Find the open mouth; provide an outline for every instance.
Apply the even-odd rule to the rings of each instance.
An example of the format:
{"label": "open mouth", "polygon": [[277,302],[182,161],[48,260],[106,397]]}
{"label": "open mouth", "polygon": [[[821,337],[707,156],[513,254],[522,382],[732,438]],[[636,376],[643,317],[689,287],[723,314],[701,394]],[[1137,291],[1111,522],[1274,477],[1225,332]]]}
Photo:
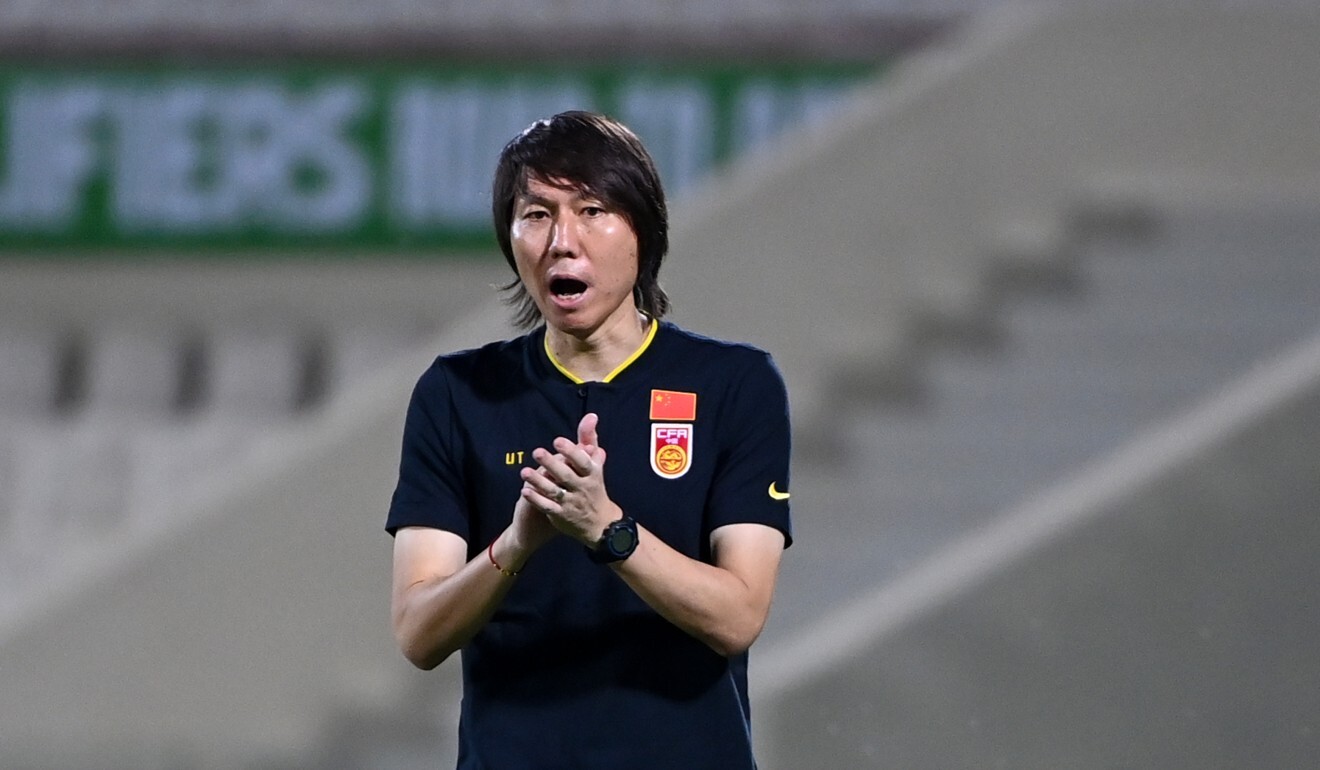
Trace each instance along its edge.
{"label": "open mouth", "polygon": [[575,297],[580,295],[587,289],[587,285],[582,281],[574,278],[562,277],[551,280],[549,288],[552,294],[557,297],[566,299]]}

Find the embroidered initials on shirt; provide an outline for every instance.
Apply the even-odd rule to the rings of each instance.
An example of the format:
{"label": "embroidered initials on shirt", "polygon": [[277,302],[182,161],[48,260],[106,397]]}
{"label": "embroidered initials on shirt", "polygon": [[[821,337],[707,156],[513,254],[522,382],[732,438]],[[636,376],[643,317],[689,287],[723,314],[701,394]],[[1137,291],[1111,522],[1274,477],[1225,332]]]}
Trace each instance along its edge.
{"label": "embroidered initials on shirt", "polygon": [[517,451],[515,452],[506,452],[505,457],[505,464],[511,466],[516,465],[520,465],[523,463],[524,451]]}

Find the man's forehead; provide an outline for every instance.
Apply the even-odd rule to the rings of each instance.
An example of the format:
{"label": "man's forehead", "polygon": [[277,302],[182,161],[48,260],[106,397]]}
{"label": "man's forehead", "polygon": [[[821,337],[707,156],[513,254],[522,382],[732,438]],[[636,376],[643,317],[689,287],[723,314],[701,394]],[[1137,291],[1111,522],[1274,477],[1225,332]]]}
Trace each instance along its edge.
{"label": "man's forehead", "polygon": [[566,193],[575,198],[593,198],[597,197],[586,184],[563,178],[549,178],[529,174],[520,187],[518,198],[523,199],[543,199],[549,197],[559,197],[554,193]]}

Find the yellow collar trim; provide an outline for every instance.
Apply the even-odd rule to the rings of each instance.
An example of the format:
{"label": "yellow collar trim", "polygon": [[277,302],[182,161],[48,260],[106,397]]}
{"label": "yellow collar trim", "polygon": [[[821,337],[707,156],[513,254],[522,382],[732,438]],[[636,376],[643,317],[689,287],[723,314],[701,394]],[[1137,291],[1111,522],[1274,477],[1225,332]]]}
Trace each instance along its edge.
{"label": "yellow collar trim", "polygon": [[[658,323],[657,319],[651,319],[650,325],[644,340],[638,348],[616,368],[603,378],[602,382],[608,383],[639,358],[648,348],[655,336],[658,329]],[[584,384],[586,381],[577,376],[561,364],[556,358],[549,345],[548,333],[542,338],[545,351],[549,360],[556,369],[575,384]]]}

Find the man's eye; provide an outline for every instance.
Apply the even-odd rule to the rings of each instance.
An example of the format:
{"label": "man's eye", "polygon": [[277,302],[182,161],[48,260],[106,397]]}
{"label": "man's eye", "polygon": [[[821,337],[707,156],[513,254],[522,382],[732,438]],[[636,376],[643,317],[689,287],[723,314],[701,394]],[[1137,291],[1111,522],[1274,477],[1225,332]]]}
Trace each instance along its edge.
{"label": "man's eye", "polygon": [[548,216],[548,212],[541,210],[531,210],[524,212],[523,219],[534,220],[538,220],[543,219]]}
{"label": "man's eye", "polygon": [[603,207],[595,206],[588,206],[583,209],[584,216],[593,217],[604,215],[606,212]]}

